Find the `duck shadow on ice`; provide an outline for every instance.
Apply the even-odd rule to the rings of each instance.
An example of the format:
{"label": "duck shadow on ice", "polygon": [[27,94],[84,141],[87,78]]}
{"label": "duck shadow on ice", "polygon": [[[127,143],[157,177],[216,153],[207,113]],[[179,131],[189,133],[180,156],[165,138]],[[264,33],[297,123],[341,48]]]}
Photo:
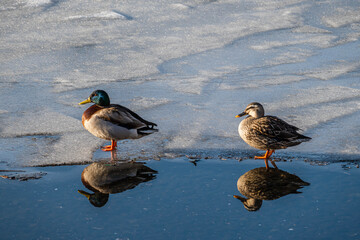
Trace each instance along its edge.
{"label": "duck shadow on ice", "polygon": [[82,190],[78,190],[78,192],[85,196],[94,207],[103,207],[107,203],[110,194],[120,193],[134,188],[141,183],[150,181],[156,178],[157,171],[156,171],[144,165],[146,164],[139,162],[125,162],[104,161],[100,162],[96,162],[89,165],[84,169],[81,175],[81,181],[86,188],[93,192],[92,194]]}
{"label": "duck shadow on ice", "polygon": [[251,170],[240,176],[237,182],[237,187],[239,191],[245,198],[234,194],[234,197],[240,200],[248,211],[256,211],[260,209],[262,205],[263,200],[274,200],[280,198],[289,194],[297,194],[302,193],[297,190],[305,186],[309,186],[311,184],[304,181],[297,176],[276,168],[272,168],[260,167]]}

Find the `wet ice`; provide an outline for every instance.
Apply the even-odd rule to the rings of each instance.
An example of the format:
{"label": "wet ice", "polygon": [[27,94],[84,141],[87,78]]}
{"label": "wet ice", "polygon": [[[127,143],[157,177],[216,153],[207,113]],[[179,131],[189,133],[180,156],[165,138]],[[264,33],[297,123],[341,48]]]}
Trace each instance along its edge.
{"label": "wet ice", "polygon": [[303,129],[305,134],[314,138],[311,142],[283,151],[285,157],[299,152],[303,154],[338,154],[344,158],[356,158],[360,155],[358,130],[359,107],[359,42],[360,32],[359,13],[360,5],[358,1],[307,2],[300,0],[274,1],[186,1],[182,3],[175,1],[98,2],[88,1],[75,2],[38,0],[19,0],[0,2],[0,87],[1,150],[7,163],[25,165],[67,164],[92,161],[93,156],[101,157],[106,156],[97,149],[106,142],[91,135],[81,125],[81,114],[87,108],[76,105],[96,89],[105,89],[109,94],[112,102],[126,106],[159,125],[160,132],[136,141],[124,141],[118,149],[124,156],[137,157],[141,156],[156,157],[175,151],[185,154],[195,151],[213,152],[216,156],[228,151],[238,154],[245,150],[252,150],[237,135],[238,120],[234,118],[249,102],[256,101],[263,103],[267,114],[275,115]]}

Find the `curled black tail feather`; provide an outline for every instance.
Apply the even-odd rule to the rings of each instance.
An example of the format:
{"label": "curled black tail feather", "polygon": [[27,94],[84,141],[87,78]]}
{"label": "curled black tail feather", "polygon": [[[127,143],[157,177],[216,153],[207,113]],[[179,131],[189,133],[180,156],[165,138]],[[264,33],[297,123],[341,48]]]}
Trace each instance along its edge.
{"label": "curled black tail feather", "polygon": [[152,125],[151,125],[138,129],[137,130],[138,135],[142,136],[140,137],[144,136],[149,135],[155,132],[158,132],[158,129],[156,129],[153,127],[158,125],[154,124]]}
{"label": "curled black tail feather", "polygon": [[150,122],[145,123],[147,124],[147,128],[152,129],[154,129],[155,126],[157,126],[157,124]]}

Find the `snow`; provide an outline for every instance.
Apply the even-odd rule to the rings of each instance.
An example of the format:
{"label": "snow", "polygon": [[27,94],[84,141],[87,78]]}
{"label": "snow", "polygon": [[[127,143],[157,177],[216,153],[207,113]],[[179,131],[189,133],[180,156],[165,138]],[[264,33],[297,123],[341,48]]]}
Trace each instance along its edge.
{"label": "snow", "polygon": [[319,154],[328,160],[328,156],[338,155],[343,159],[359,159],[360,153],[358,128],[360,87],[359,74],[360,2],[353,0],[339,1],[270,0],[174,1],[81,1],[17,0],[0,3],[0,119],[0,149],[4,164],[30,166],[81,163],[89,162],[96,158],[108,158],[109,154],[98,149],[107,142],[93,136],[84,129],[81,123],[82,112],[90,105],[78,106],[94,89],[102,89],[108,92],[112,101],[130,108],[146,119],[158,124],[160,131],[142,139],[125,141],[119,144],[119,156],[126,158],[157,158],[174,152],[185,155],[197,151],[218,156],[230,152],[241,157],[244,152],[253,150],[240,139],[237,132],[239,120],[233,117],[245,109],[247,104],[254,101],[264,103],[266,114],[275,115],[303,129],[305,134],[313,138],[311,142],[281,151],[286,158],[300,152],[304,157]]}

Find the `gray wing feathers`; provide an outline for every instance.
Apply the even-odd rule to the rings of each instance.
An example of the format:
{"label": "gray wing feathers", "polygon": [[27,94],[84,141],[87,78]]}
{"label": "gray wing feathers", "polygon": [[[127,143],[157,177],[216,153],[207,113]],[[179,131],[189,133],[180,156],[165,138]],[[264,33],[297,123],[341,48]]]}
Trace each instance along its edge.
{"label": "gray wing feathers", "polygon": [[111,107],[108,107],[101,110],[97,113],[98,117],[102,118],[105,120],[109,121],[114,124],[130,129],[137,129],[142,128],[147,126],[147,124],[140,119],[136,117],[130,112],[112,105]]}

